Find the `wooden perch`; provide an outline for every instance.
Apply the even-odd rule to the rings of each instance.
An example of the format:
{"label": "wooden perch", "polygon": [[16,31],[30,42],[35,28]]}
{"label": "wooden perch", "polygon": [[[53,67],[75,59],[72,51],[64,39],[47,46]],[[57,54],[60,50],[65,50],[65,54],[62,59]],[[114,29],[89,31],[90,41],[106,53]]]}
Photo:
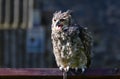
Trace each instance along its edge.
{"label": "wooden perch", "polygon": [[[62,71],[61,71],[57,68],[17,68],[19,69],[15,68],[17,69],[13,68],[0,68],[0,79],[7,78],[7,79],[12,77],[13,79],[17,77],[17,79],[21,78],[34,79],[34,78],[41,79],[39,78],[48,79],[62,79]],[[120,69],[116,68],[112,69],[89,69],[83,74],[70,70],[72,71],[68,72],[68,79],[78,79],[82,77],[82,79],[87,79],[85,78],[90,79],[98,79],[107,78],[111,79],[115,78],[116,79],[120,79]]]}

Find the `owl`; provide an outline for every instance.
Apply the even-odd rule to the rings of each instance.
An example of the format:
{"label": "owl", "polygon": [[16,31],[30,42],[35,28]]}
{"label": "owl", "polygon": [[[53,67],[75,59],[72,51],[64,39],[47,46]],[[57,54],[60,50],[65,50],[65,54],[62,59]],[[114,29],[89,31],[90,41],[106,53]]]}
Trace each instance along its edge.
{"label": "owl", "polygon": [[76,70],[81,69],[83,73],[85,70],[85,69],[89,67],[91,59],[91,53],[92,41],[92,37],[90,33],[88,32],[87,28],[79,25],[75,23],[73,18],[71,14],[71,10],[66,10],[68,11],[64,12],[59,11],[54,13],[53,15],[51,28],[52,32],[51,31],[51,36],[53,47],[53,51],[57,65],[61,71],[68,72],[70,68],[71,69],[75,69]]}

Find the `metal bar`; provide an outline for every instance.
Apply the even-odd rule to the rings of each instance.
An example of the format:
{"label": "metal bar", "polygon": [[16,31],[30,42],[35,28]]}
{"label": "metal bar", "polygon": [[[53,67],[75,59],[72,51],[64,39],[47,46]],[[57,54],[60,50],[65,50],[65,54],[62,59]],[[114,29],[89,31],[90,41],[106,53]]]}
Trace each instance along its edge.
{"label": "metal bar", "polygon": [[33,8],[34,0],[29,0],[28,8],[29,14],[28,13],[29,17],[27,18],[29,18],[28,23],[28,28],[32,28],[33,24]]}
{"label": "metal bar", "polygon": [[5,21],[5,9],[6,3],[5,5],[6,1],[7,0],[0,0],[0,7],[1,5],[0,9],[1,7],[0,16],[1,21],[0,24],[0,29],[4,29],[4,26],[3,25]]}
{"label": "metal bar", "polygon": [[12,28],[17,28],[18,27],[19,15],[19,0],[14,0],[14,14],[13,19],[14,17],[13,22]]}
{"label": "metal bar", "polygon": [[4,32],[4,50],[3,48],[4,54],[4,61],[3,59],[4,63],[3,67],[8,67],[10,55],[9,54],[9,48],[10,50],[9,45],[9,40],[10,36],[9,35],[9,31],[7,30],[5,31]]}
{"label": "metal bar", "polygon": [[10,35],[11,39],[10,41],[11,43],[11,67],[14,68],[16,67],[16,41],[17,43],[16,38],[16,30],[12,30],[11,33],[11,37]]}
{"label": "metal bar", "polygon": [[44,56],[45,57],[43,53],[41,53],[40,56],[40,62],[39,63],[41,68],[44,68],[45,61],[44,58],[45,60]]}
{"label": "metal bar", "polygon": [[6,0],[6,1],[5,14],[5,20],[4,27],[5,29],[9,29],[10,27],[10,23],[9,25],[10,19],[10,0]]}
{"label": "metal bar", "polygon": [[33,64],[32,67],[35,68],[36,68],[36,62],[37,62],[36,58],[36,54],[34,53],[33,52],[31,63]]}
{"label": "metal bar", "polygon": [[2,0],[0,0],[0,28],[1,26],[1,20],[2,20],[1,18],[2,14],[1,16],[2,12]]}
{"label": "metal bar", "polygon": [[26,52],[25,57],[26,55],[25,62],[25,68],[28,68],[29,66],[30,55]]}
{"label": "metal bar", "polygon": [[18,67],[20,68],[24,65],[22,61],[23,58],[24,60],[23,56],[24,56],[23,52],[25,52],[23,49],[22,45],[24,44],[23,41],[25,38],[23,38],[23,30],[19,29],[18,32],[18,39],[17,37],[18,41],[18,51],[19,49],[18,54]]}
{"label": "metal bar", "polygon": [[[27,16],[28,14],[27,20],[28,18],[27,22],[28,20],[27,24],[28,22],[27,26],[28,25],[26,28],[28,29],[32,28],[33,22],[33,4],[34,0],[28,0],[28,6],[27,7],[28,11]],[[31,57],[30,59],[30,54],[26,52],[25,56],[26,56],[25,60],[26,64],[25,62],[25,67],[29,67],[30,65],[29,66],[30,62],[29,64]]]}
{"label": "metal bar", "polygon": [[[9,24],[12,25],[13,23],[13,21],[14,17],[13,19],[14,15],[14,0],[10,0],[10,20]],[[12,26],[9,27],[12,28]]]}
{"label": "metal bar", "polygon": [[[0,68],[0,76],[62,76],[62,71],[61,71],[57,68],[22,68],[16,69],[12,68],[14,69],[10,68]],[[70,77],[73,76],[80,76],[78,77],[83,76],[98,76],[96,77],[105,76],[119,76],[120,78],[120,69],[116,68],[110,69],[111,68],[106,69],[96,68],[92,68],[87,70],[85,71],[87,72],[81,73],[81,71],[79,71],[77,72],[72,70],[67,73],[69,78],[70,75]]]}
{"label": "metal bar", "polygon": [[27,23],[28,13],[27,5],[28,7],[28,0],[23,0],[23,15],[21,28],[24,29],[27,27]]}
{"label": "metal bar", "polygon": [[20,40],[22,40],[18,37],[20,37],[19,34],[19,29],[17,29],[16,36],[16,41],[17,39],[16,44],[16,50],[17,48],[16,53],[17,53],[16,56],[16,62],[17,60],[16,64],[16,68],[17,68],[21,65],[19,65],[19,60],[20,54],[19,56],[20,50]]}
{"label": "metal bar", "polygon": [[23,0],[19,0],[19,20],[18,24],[19,24],[18,28],[21,28],[21,26],[23,18]]}
{"label": "metal bar", "polygon": [[4,48],[3,40],[4,36],[3,38],[3,30],[0,30],[0,67],[4,66],[3,65],[3,46]]}
{"label": "metal bar", "polygon": [[22,68],[25,68],[26,61],[25,63],[26,55],[26,30],[24,29],[25,30],[21,30],[22,32],[22,34],[21,39],[22,37],[21,44],[22,42],[21,46],[22,48],[21,47],[22,53],[21,51],[22,55]]}

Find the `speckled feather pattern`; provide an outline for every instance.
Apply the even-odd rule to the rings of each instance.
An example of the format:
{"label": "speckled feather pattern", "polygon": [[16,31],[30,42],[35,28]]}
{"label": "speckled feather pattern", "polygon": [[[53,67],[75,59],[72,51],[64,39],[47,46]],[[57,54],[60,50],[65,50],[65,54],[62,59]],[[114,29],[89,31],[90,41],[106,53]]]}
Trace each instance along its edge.
{"label": "speckled feather pattern", "polygon": [[[74,23],[72,18],[71,11],[69,10],[65,12],[63,12],[59,11],[54,13],[53,15],[51,29],[52,31],[51,36],[53,47],[53,51],[56,61],[57,64],[60,70],[64,70],[65,72],[69,71],[69,68],[72,68],[77,70],[78,68],[82,69],[82,72],[84,72],[87,67],[89,67],[91,59],[91,52],[92,42],[92,38],[86,27],[83,27]],[[66,78],[65,74],[63,74],[64,79]]]}
{"label": "speckled feather pattern", "polygon": [[78,27],[70,27],[68,28],[64,31],[59,32],[57,31],[52,31],[51,38],[52,36],[53,50],[57,64],[58,66],[63,68],[65,71],[67,67],[68,68],[85,68],[87,63],[87,57],[84,50],[84,47],[81,40],[80,35],[80,31]]}

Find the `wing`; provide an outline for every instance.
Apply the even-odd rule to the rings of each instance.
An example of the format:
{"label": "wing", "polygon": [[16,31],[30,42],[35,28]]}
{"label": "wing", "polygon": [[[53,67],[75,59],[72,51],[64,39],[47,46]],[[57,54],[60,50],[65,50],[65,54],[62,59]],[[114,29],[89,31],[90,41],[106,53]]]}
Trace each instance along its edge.
{"label": "wing", "polygon": [[87,66],[88,68],[91,62],[91,54],[92,50],[91,52],[92,46],[92,37],[90,33],[88,32],[87,28],[83,27],[80,26],[79,29],[80,33],[79,34],[80,39],[81,37],[82,45],[83,43],[85,53],[87,57]]}

